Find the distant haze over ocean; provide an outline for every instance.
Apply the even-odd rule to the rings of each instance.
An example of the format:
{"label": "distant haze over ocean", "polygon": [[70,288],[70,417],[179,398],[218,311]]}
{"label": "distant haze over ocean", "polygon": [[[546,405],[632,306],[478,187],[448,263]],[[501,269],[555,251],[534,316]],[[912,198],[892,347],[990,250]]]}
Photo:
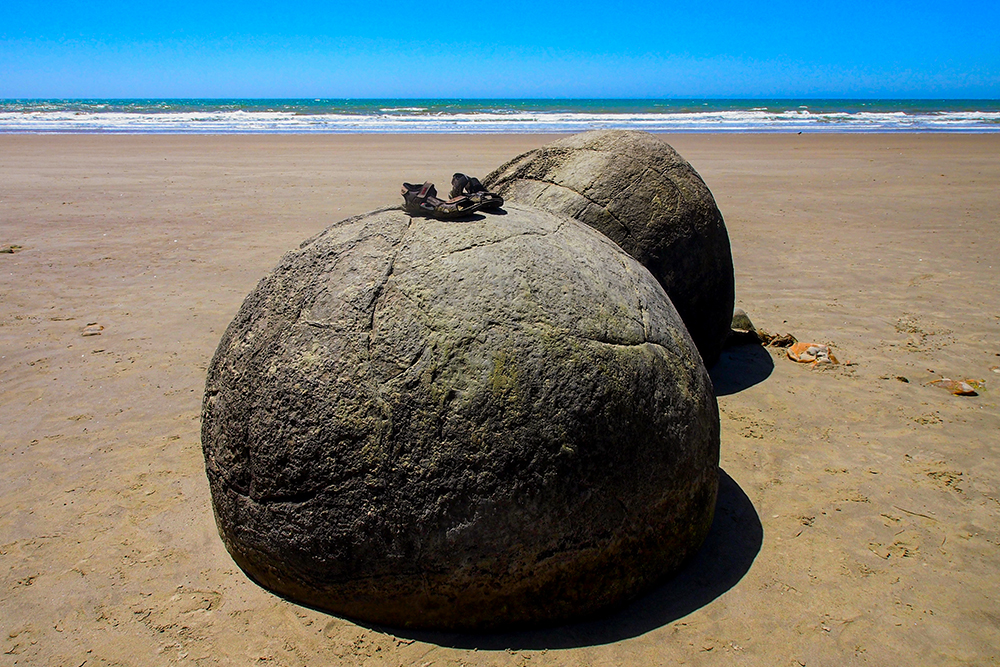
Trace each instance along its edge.
{"label": "distant haze over ocean", "polygon": [[783,100],[671,99],[665,100],[567,99],[544,100],[522,99],[463,100],[451,99],[385,99],[363,100],[339,99],[169,99],[13,100],[0,100],[0,133],[254,134],[421,133],[485,134],[504,133],[570,133],[596,129],[638,129],[653,132],[852,132],[1000,132],[1000,100]]}

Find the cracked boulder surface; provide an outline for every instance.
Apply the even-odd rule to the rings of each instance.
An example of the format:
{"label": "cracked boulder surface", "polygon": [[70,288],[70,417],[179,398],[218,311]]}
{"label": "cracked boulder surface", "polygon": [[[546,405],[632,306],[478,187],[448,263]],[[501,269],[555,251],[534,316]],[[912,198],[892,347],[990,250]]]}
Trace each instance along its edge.
{"label": "cracked boulder surface", "polygon": [[734,275],[728,232],[712,194],[696,171],[670,146],[648,132],[603,129],[570,136],[514,158],[484,178],[483,185],[510,201],[568,215],[602,232],[640,262],[658,279],[677,309],[709,368],[716,362],[729,331],[734,303]]}
{"label": "cracked boulder surface", "polygon": [[676,311],[651,274],[601,234],[570,218],[512,204],[505,214],[446,223],[387,209],[339,222],[286,255],[245,300],[210,363],[202,416],[202,440],[216,521],[233,560],[255,581],[290,599],[366,622],[425,629],[484,630],[552,624],[585,617],[624,603],[668,575],[699,547],[710,526],[715,506],[719,452],[719,414],[706,369]]}

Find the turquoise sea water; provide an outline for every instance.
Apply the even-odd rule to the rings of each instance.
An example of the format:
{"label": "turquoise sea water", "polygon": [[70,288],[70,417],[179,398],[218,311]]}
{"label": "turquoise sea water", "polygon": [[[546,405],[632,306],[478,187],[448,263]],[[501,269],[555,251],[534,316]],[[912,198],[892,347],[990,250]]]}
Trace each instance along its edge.
{"label": "turquoise sea water", "polygon": [[980,133],[1000,131],[1000,100],[735,100],[713,99],[627,100],[528,100],[379,99],[375,100],[319,99],[261,100],[231,99],[17,100],[0,100],[0,133],[118,133],[245,134],[374,133],[560,133],[599,129],[639,129],[655,132],[967,132]]}

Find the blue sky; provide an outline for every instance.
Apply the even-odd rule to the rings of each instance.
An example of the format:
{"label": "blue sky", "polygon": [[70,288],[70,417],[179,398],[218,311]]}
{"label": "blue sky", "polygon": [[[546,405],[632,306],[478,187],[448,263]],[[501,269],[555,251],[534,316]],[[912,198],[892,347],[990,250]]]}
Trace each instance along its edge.
{"label": "blue sky", "polygon": [[0,12],[0,97],[628,97],[859,97],[1000,98],[1000,0],[944,3],[921,0],[843,3],[774,0],[770,2],[520,1],[491,3],[459,2],[323,2],[314,0],[226,3],[179,0],[168,3],[102,1],[33,3],[9,0]]}

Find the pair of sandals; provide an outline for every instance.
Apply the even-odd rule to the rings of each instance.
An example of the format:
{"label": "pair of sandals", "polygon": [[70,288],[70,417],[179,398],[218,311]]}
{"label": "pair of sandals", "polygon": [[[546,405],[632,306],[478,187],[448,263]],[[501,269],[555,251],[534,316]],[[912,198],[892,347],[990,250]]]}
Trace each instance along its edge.
{"label": "pair of sandals", "polygon": [[420,215],[443,220],[451,220],[467,216],[478,210],[496,210],[504,204],[503,199],[499,194],[488,192],[477,178],[455,173],[452,179],[452,189],[448,201],[438,198],[435,186],[428,181],[420,185],[404,183],[400,191],[404,199],[404,210],[414,215]]}

